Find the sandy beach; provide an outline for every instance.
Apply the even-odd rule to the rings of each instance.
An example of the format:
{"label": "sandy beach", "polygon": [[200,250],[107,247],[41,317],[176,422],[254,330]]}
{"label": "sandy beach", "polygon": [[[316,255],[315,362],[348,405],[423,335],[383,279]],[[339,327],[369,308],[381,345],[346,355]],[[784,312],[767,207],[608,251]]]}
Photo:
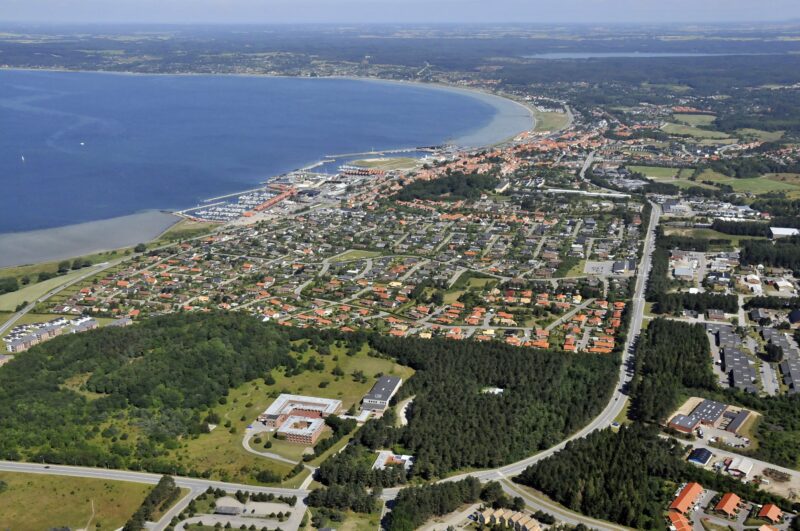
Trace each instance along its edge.
{"label": "sandy beach", "polygon": [[133,246],[141,242],[151,241],[182,218],[168,213],[154,211],[140,213],[114,218],[49,229],[12,233],[0,234],[0,267],[7,267],[65,259],[118,248]]}

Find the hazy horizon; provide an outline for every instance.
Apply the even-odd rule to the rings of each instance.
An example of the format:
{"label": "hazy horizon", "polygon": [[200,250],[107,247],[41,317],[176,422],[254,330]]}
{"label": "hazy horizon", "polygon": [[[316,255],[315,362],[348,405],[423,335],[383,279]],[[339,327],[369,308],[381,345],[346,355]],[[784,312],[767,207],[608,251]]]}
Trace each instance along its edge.
{"label": "hazy horizon", "polygon": [[800,3],[795,0],[775,0],[758,3],[747,0],[672,0],[668,3],[649,0],[562,0],[558,2],[536,3],[524,0],[495,0],[490,4],[484,0],[116,0],[112,6],[105,0],[0,0],[0,23],[69,24],[278,24],[325,23],[348,24],[387,23],[409,24],[474,23],[610,24],[727,23],[777,23],[800,19]]}

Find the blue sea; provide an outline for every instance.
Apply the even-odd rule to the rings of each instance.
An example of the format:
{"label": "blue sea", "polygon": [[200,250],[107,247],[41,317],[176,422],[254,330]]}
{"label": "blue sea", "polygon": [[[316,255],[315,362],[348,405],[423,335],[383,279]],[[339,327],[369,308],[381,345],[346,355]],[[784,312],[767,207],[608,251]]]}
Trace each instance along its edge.
{"label": "blue sea", "polygon": [[254,187],[270,177],[305,166],[327,155],[445,143],[489,143],[503,140],[530,126],[530,116],[515,104],[500,98],[418,85],[343,79],[280,78],[235,76],[176,76],[0,70],[0,233],[31,231],[106,219],[157,209],[184,209],[195,205],[205,199]]}

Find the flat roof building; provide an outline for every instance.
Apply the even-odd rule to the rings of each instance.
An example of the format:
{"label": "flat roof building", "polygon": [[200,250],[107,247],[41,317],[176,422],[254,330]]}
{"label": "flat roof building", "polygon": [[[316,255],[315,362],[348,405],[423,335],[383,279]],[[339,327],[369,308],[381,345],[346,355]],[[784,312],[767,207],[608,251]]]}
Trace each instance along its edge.
{"label": "flat roof building", "polygon": [[382,411],[387,408],[391,399],[399,389],[402,383],[402,379],[395,376],[381,376],[376,382],[368,393],[362,398],[362,409],[377,411]]}
{"label": "flat roof building", "polygon": [[281,394],[276,399],[257,419],[269,428],[279,429],[290,417],[301,417],[306,420],[323,418],[338,412],[342,405],[340,400],[297,395]]}
{"label": "flat roof building", "polygon": [[688,461],[697,464],[704,466],[709,463],[713,456],[712,452],[705,448],[696,448],[689,454]]}

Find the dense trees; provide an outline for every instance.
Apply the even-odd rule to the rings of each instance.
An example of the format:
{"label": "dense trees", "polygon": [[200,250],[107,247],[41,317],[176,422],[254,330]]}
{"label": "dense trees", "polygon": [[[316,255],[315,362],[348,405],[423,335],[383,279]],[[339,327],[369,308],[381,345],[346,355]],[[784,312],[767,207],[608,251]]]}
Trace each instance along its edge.
{"label": "dense trees", "polygon": [[461,172],[455,172],[440,178],[427,181],[416,181],[406,186],[393,197],[397,200],[406,201],[417,199],[444,200],[477,199],[484,193],[495,188],[500,181],[492,176],[471,174],[466,175]]}
{"label": "dense trees", "polygon": [[747,240],[742,243],[741,262],[746,265],[761,265],[788,268],[796,271],[800,270],[800,237],[793,237],[776,240],[775,242],[763,240]]}
{"label": "dense trees", "polygon": [[0,277],[0,295],[6,293],[17,291],[19,288],[19,284],[17,278],[13,277]]}
{"label": "dense trees", "polygon": [[702,325],[695,325],[662,319],[656,319],[651,321],[646,331],[640,336],[635,358],[635,367],[636,373],[631,385],[631,396],[630,417],[647,423],[658,423],[671,411],[676,408],[681,389],[686,387],[712,390],[716,389],[716,380],[710,365],[710,348],[708,338]]}
{"label": "dense trees", "polygon": [[481,486],[478,480],[470,476],[463,480],[455,482],[445,482],[401,489],[396,499],[391,512],[387,517],[386,528],[390,531],[412,531],[419,528],[425,521],[434,516],[447,514],[454,511],[461,505],[477,501],[481,493]]}
{"label": "dense trees", "polygon": [[[356,434],[355,441],[372,449],[391,447],[398,444],[416,457],[413,474],[428,478],[466,467],[494,467],[529,455],[537,450],[549,447],[579,428],[600,411],[610,394],[618,359],[578,354],[570,356],[532,349],[518,348],[499,343],[454,342],[446,340],[397,339],[375,335],[371,340],[372,347],[395,358],[398,362],[413,367],[417,372],[400,390],[397,400],[414,395],[407,426],[396,429],[393,415],[369,422]],[[504,390],[501,394],[481,393],[485,387],[498,387]],[[469,433],[468,437],[455,435]]]}
{"label": "dense trees", "polygon": [[176,486],[173,478],[169,476],[163,476],[152,490],[148,494],[139,508],[123,527],[123,531],[139,531],[145,528],[145,524],[157,510],[163,511],[172,505],[177,499],[180,494],[180,489]]}
{"label": "dense trees", "polygon": [[727,221],[717,218],[712,223],[711,229],[727,234],[767,237],[770,235],[769,227],[771,225],[768,223],[752,221]]}
{"label": "dense trees", "polygon": [[365,447],[360,445],[349,445],[343,451],[333,455],[318,467],[316,474],[316,479],[325,485],[342,484],[361,485],[371,487],[392,487],[407,481],[407,474],[404,466],[387,466],[384,470],[377,469],[373,470],[372,466],[376,458],[376,454]]}

